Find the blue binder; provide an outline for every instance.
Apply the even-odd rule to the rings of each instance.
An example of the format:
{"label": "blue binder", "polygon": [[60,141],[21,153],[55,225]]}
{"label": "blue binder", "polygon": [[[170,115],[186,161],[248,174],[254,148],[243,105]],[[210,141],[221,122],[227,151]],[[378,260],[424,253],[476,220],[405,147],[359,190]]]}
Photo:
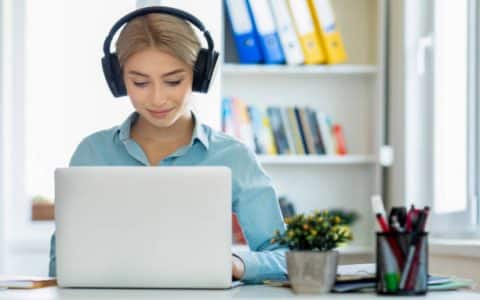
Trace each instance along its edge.
{"label": "blue binder", "polygon": [[247,0],[250,14],[255,30],[255,35],[257,38],[266,64],[280,64],[285,62],[285,56],[280,41],[275,25],[273,16],[269,5],[268,0]]}
{"label": "blue binder", "polygon": [[240,63],[247,64],[263,62],[263,57],[257,39],[256,41],[254,25],[251,18],[248,7],[247,0],[225,0],[225,4],[233,35]]}

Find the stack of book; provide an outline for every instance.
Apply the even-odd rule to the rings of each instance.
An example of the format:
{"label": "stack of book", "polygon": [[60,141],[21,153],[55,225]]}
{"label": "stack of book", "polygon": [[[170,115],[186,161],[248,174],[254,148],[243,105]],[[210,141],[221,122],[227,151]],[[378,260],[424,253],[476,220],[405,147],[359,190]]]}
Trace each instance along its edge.
{"label": "stack of book", "polygon": [[285,154],[296,155],[306,155],[310,154],[321,155],[343,155],[348,154],[342,126],[334,123],[326,113],[316,111],[308,107],[281,107],[273,106],[261,109],[253,105],[247,105],[237,98],[224,98],[222,104],[222,131],[238,139],[243,142],[258,154],[269,155]]}
{"label": "stack of book", "polygon": [[[340,265],[337,268],[337,276],[332,291],[337,293],[366,292],[374,292],[376,285],[376,264],[366,263],[368,264],[362,264]],[[442,291],[464,289],[469,289],[473,287],[473,281],[471,280],[442,276],[428,275],[428,291]],[[290,282],[287,280],[265,280],[263,284],[279,287],[290,287]]]}
{"label": "stack of book", "polygon": [[14,276],[0,275],[0,288],[19,289],[30,289],[46,287],[55,286],[58,284],[55,278],[49,277],[27,276]]}

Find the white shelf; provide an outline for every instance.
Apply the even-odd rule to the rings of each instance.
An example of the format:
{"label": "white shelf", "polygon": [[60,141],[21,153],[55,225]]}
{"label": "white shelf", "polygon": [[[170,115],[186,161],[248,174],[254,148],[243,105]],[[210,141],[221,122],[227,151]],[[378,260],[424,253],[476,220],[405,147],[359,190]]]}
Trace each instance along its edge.
{"label": "white shelf", "polygon": [[[371,195],[383,193],[383,167],[376,149],[380,149],[384,145],[385,127],[385,99],[383,91],[386,84],[385,71],[386,62],[387,6],[384,0],[360,0],[356,1],[331,1],[348,55],[348,60],[343,64],[294,65],[240,64],[230,28],[225,28],[223,36],[224,60],[220,69],[222,96],[239,98],[248,104],[263,109],[267,107],[308,107],[319,112],[324,112],[332,116],[332,122],[341,124],[344,129],[345,141],[352,154],[342,156],[314,155],[257,155],[259,162],[265,169],[280,194],[287,196],[296,206],[298,213],[333,207],[345,207],[366,216],[370,214],[368,202]],[[366,254],[372,252],[370,248],[356,245],[372,245],[373,223],[363,219],[355,227],[356,244],[338,250],[343,254]]]}
{"label": "white shelf", "polygon": [[258,157],[260,162],[265,165],[323,165],[321,164],[330,165],[337,165],[360,164],[373,164],[377,162],[377,161],[373,155],[352,155],[340,156],[318,155],[259,155]]}
{"label": "white shelf", "polygon": [[366,75],[376,75],[378,70],[375,65],[354,65],[350,64],[328,65],[302,65],[298,66],[284,65],[253,65],[255,64],[248,65],[225,63],[223,66],[223,75],[243,75],[262,74],[283,75],[296,74],[300,75],[315,74],[347,74],[355,75],[353,74]]}

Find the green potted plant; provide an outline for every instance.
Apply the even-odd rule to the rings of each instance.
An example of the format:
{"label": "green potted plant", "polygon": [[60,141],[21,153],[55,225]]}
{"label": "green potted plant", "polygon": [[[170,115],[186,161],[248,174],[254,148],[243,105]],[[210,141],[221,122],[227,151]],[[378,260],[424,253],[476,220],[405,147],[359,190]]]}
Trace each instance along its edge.
{"label": "green potted plant", "polygon": [[284,220],[287,226],[285,231],[276,230],[273,238],[271,242],[289,246],[290,251],[286,255],[288,275],[291,286],[296,293],[322,293],[329,292],[332,288],[335,282],[338,259],[338,252],[334,250],[352,239],[352,235],[349,227],[343,224],[342,220],[338,215],[334,215],[326,211],[316,211],[310,215],[298,214]]}

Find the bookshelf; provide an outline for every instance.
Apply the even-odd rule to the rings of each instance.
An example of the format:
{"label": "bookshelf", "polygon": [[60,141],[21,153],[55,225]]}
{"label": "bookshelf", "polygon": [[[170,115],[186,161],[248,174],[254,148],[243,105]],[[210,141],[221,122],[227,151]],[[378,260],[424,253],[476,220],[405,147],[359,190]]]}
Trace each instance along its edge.
{"label": "bookshelf", "polygon": [[335,65],[245,65],[239,64],[233,39],[226,16],[224,6],[222,42],[223,64],[221,70],[221,96],[235,97],[250,105],[262,107],[273,106],[308,106],[318,111],[327,112],[333,120],[343,126],[349,155],[342,156],[320,155],[259,155],[258,159],[267,173],[271,176],[279,194],[287,196],[295,205],[298,212],[309,212],[314,209],[343,208],[357,211],[361,217],[353,229],[355,240],[351,245],[351,249],[372,249],[374,225],[370,202],[371,195],[382,192],[382,166],[380,156],[384,136],[385,78],[385,68],[386,0],[330,0],[349,58],[346,63]]}
{"label": "bookshelf", "polygon": [[307,74],[315,75],[319,75],[323,74],[328,75],[340,74],[345,75],[376,75],[378,71],[376,65],[317,65],[299,66],[277,65],[244,65],[229,63],[225,63],[223,66],[223,75],[236,75],[234,76],[242,75],[261,74],[268,75],[309,75]]}
{"label": "bookshelf", "polygon": [[266,166],[271,165],[330,165],[341,164],[345,165],[352,164],[375,164],[376,160],[374,156],[360,155],[348,155],[344,156],[334,155],[336,156],[330,155],[257,155],[258,158],[262,165]]}

